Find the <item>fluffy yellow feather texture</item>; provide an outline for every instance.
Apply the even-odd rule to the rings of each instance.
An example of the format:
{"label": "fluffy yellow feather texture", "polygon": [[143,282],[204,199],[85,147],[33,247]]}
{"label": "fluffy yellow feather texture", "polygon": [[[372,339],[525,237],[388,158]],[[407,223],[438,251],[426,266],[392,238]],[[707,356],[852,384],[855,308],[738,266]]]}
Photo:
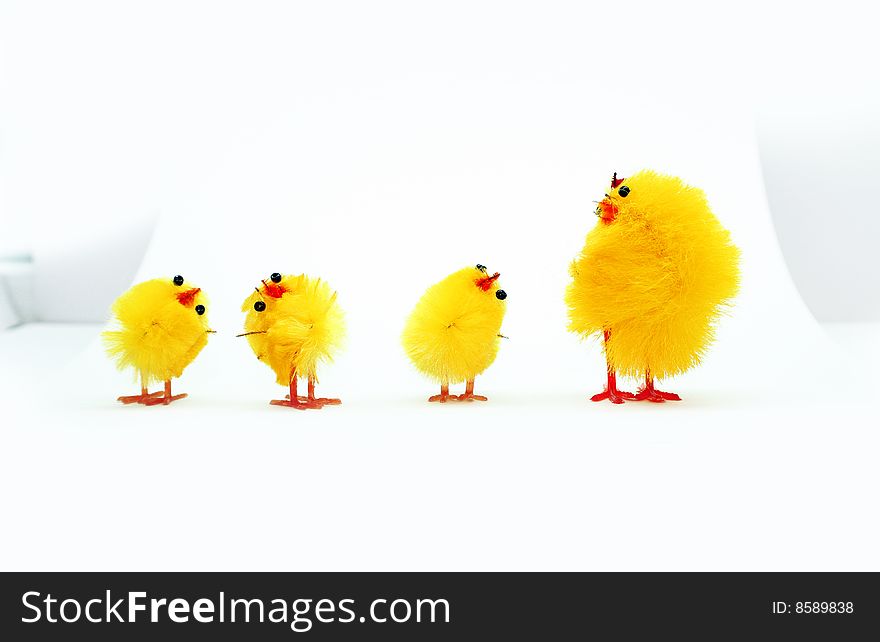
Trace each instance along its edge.
{"label": "fluffy yellow feather texture", "polygon": [[485,269],[469,267],[453,273],[430,287],[418,302],[407,321],[402,336],[402,342],[407,355],[418,370],[442,384],[457,383],[471,379],[485,371],[495,361],[500,341],[499,334],[506,308],[506,302],[496,297],[499,286],[494,280],[485,292],[476,282],[487,277]]}
{"label": "fluffy yellow feather texture", "polygon": [[732,244],[729,233],[712,213],[703,191],[687,185],[679,178],[645,170],[635,174],[610,191],[604,203],[617,211],[610,223],[601,218],[587,237],[585,246],[570,267],[571,281],[566,293],[571,331],[585,336],[610,330],[610,339],[605,347],[609,364],[623,375],[644,376],[647,371],[660,378],[681,373],[698,364],[714,337],[714,326],[739,288],[739,250]]}
{"label": "fluffy yellow feather texture", "polygon": [[[275,373],[278,384],[288,386],[295,372],[297,377],[309,377],[317,381],[317,371],[320,364],[330,362],[342,344],[345,333],[344,313],[337,302],[337,293],[323,280],[302,274],[296,276],[286,275],[277,283],[267,282],[244,301],[241,311],[246,311],[245,330],[250,345],[259,360],[270,366]],[[264,311],[257,311],[253,305],[260,300],[266,305]]]}
{"label": "fluffy yellow feather texture", "polygon": [[207,299],[201,291],[180,301],[178,296],[194,289],[191,284],[176,285],[171,277],[150,280],[135,285],[120,296],[111,306],[116,328],[104,332],[102,336],[108,354],[115,359],[119,369],[132,368],[145,385],[178,377],[206,345],[209,329],[206,313],[199,315],[196,310],[197,306],[207,306]]}

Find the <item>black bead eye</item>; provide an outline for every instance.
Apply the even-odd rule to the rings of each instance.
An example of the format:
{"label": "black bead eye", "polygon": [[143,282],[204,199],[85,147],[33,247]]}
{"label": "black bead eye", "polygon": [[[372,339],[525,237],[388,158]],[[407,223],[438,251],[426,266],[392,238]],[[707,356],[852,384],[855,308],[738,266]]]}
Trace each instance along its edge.
{"label": "black bead eye", "polygon": [[258,312],[261,312],[265,310],[266,306],[265,302],[261,301],[256,301],[254,304],[254,310]]}
{"label": "black bead eye", "polygon": [[182,286],[184,282],[184,278],[180,275],[176,275],[175,277],[174,275],[173,281],[174,285],[178,286]]}
{"label": "black bead eye", "polygon": [[280,283],[282,279],[282,275],[281,274],[276,272],[271,275],[270,278],[273,283]]}
{"label": "black bead eye", "polygon": [[502,300],[506,300],[507,296],[506,292],[503,290],[497,290],[495,294],[497,299]]}
{"label": "black bead eye", "polygon": [[487,270],[486,266],[485,266],[481,264],[477,264],[476,267],[476,269],[480,270],[480,271],[485,273]]}
{"label": "black bead eye", "polygon": [[630,188],[628,186],[624,185],[619,188],[618,192],[620,196],[625,198],[630,192]]}
{"label": "black bead eye", "polygon": [[195,307],[195,310],[198,315],[202,315],[205,313],[206,309],[204,305],[200,304]]}

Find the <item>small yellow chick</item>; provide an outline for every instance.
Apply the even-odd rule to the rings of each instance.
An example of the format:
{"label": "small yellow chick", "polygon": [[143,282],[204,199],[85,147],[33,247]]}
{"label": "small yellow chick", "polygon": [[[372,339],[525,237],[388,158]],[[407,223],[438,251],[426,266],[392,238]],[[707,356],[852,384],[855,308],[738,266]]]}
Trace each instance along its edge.
{"label": "small yellow chick", "polygon": [[[654,389],[654,377],[663,378],[679,374],[698,364],[714,337],[714,326],[739,288],[739,250],[731,242],[730,235],[711,211],[703,191],[684,183],[680,178],[643,170],[627,179],[612,178],[611,189],[597,207],[598,222],[588,236],[584,247],[569,269],[572,279],[566,293],[570,330],[584,336],[602,332],[607,363],[607,385],[605,391],[592,397],[593,401],[647,400],[657,402],[681,399],[678,395]],[[645,378],[643,387],[634,395],[617,389],[616,374]]]}
{"label": "small yellow chick", "polygon": [[[206,299],[200,288],[189,286],[179,274],[172,279],[155,279],[136,284],[117,299],[111,307],[118,329],[104,331],[103,338],[108,354],[116,360],[119,369],[133,368],[141,383],[141,394],[117,398],[123,404],[165,405],[187,396],[186,394],[171,395],[171,378],[180,377],[184,370],[207,344],[207,334],[214,332],[209,328],[206,315]],[[164,380],[164,391],[148,393],[148,385]]]}
{"label": "small yellow chick", "polygon": [[[478,265],[457,271],[430,287],[416,305],[406,323],[402,336],[402,342],[407,355],[418,370],[440,383],[440,394],[429,397],[429,402],[464,401],[486,401],[487,397],[474,394],[474,379],[492,364],[496,357],[501,337],[499,333],[506,309],[506,292],[498,287],[499,272],[489,275],[485,266]],[[465,393],[458,396],[449,394],[449,384],[466,381]]]}
{"label": "small yellow chick", "polygon": [[[341,404],[341,399],[317,398],[315,394],[318,365],[331,361],[341,344],[345,333],[344,315],[337,301],[337,295],[324,280],[311,278],[303,274],[296,276],[273,273],[267,281],[243,302],[242,311],[247,313],[244,333],[237,336],[246,336],[257,358],[272,368],[276,375],[278,385],[289,386],[289,397],[284,400],[272,400],[270,404],[300,409],[319,409],[326,405]],[[297,377],[308,378],[308,392],[306,397],[297,396]]]}

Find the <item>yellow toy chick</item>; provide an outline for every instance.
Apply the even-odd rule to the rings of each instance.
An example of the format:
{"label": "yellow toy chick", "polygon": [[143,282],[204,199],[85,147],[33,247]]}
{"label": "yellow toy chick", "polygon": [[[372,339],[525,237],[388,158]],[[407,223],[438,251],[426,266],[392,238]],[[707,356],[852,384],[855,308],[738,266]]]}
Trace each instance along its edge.
{"label": "yellow toy chick", "polygon": [[[111,307],[118,328],[103,332],[103,338],[108,354],[116,360],[119,369],[133,368],[141,383],[141,394],[117,398],[123,404],[165,405],[187,396],[186,394],[171,395],[171,378],[180,377],[184,370],[207,344],[207,334],[213,332],[209,327],[205,314],[207,301],[200,288],[189,286],[179,274],[172,279],[155,279],[136,284],[117,299]],[[148,385],[164,380],[164,391],[148,393]]]}
{"label": "yellow toy chick", "polygon": [[[303,275],[293,276],[274,273],[243,302],[242,311],[247,312],[244,334],[258,359],[272,368],[276,375],[278,385],[289,386],[289,397],[283,400],[272,400],[270,404],[305,410],[340,404],[341,399],[317,398],[315,394],[318,365],[330,361],[340,346],[345,334],[344,314],[337,301],[337,293],[324,281]],[[308,392],[306,397],[297,396],[297,377],[308,378]]]}
{"label": "yellow toy chick", "polygon": [[[464,401],[486,401],[487,397],[474,394],[474,379],[492,364],[496,357],[501,337],[499,333],[506,309],[506,292],[498,287],[499,272],[489,275],[485,266],[478,265],[457,271],[430,287],[419,301],[407,320],[402,336],[402,342],[407,355],[418,370],[440,383],[440,394],[429,397],[429,402]],[[449,384],[466,381],[465,393],[458,396],[449,394]]]}
{"label": "yellow toy chick", "polygon": [[[598,222],[586,239],[585,246],[569,268],[572,279],[566,293],[571,331],[585,336],[603,332],[607,367],[606,391],[592,396],[592,401],[609,400],[618,404],[628,400],[664,401],[681,399],[678,395],[654,389],[654,377],[663,378],[679,374],[698,364],[714,338],[714,326],[739,289],[739,251],[732,243],[729,234],[712,212],[702,190],[687,185],[680,179],[644,169],[627,179],[612,178],[611,189],[597,207]],[[617,389],[616,374],[645,378],[643,386],[636,395]]]}

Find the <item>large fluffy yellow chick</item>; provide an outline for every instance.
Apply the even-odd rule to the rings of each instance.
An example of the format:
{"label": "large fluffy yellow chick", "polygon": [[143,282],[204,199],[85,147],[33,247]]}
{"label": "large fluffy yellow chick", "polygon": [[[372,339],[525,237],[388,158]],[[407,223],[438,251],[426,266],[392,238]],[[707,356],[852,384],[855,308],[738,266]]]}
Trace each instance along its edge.
{"label": "large fluffy yellow chick", "polygon": [[[303,275],[293,276],[274,273],[243,302],[242,311],[247,312],[244,334],[258,359],[270,366],[275,373],[278,385],[289,386],[289,398],[282,400],[272,400],[270,404],[301,409],[315,409],[342,403],[339,399],[315,397],[318,366],[330,361],[342,342],[345,332],[344,314],[337,301],[337,293],[324,281]],[[306,398],[297,394],[297,377],[308,378],[308,392]]]}
{"label": "large fluffy yellow chick", "polygon": [[[498,285],[499,272],[490,276],[484,266],[478,265],[457,271],[430,287],[419,301],[407,321],[402,336],[403,348],[417,369],[440,383],[441,393],[428,398],[432,402],[488,400],[485,396],[474,395],[474,379],[492,364],[499,348],[500,330],[506,307],[505,300],[507,295]],[[466,386],[465,393],[458,396],[449,394],[449,384],[464,382]]]}
{"label": "large fluffy yellow chick", "polygon": [[[154,279],[134,285],[114,302],[112,310],[117,328],[103,332],[103,338],[108,354],[115,359],[120,369],[132,368],[141,381],[141,394],[118,397],[124,404],[165,405],[187,396],[186,394],[171,395],[171,378],[180,377],[184,370],[207,344],[207,335],[213,331],[209,329],[206,314],[206,299],[201,290],[188,284],[179,275],[172,278]],[[164,391],[148,393],[149,384],[164,381]]]}
{"label": "large fluffy yellow chick", "polygon": [[[737,292],[739,280],[739,251],[711,210],[704,193],[675,177],[644,170],[626,179],[612,178],[611,190],[597,206],[598,223],[587,236],[585,246],[570,268],[572,280],[566,294],[571,330],[584,336],[603,332],[607,367],[607,385],[605,391],[591,397],[595,401],[606,399],[618,404],[627,399],[655,401],[679,400],[678,395],[662,392],[654,388],[654,377],[662,378],[681,373],[698,364],[714,337],[714,325]],[[644,378],[645,384],[636,395],[617,390],[616,373]]]}

